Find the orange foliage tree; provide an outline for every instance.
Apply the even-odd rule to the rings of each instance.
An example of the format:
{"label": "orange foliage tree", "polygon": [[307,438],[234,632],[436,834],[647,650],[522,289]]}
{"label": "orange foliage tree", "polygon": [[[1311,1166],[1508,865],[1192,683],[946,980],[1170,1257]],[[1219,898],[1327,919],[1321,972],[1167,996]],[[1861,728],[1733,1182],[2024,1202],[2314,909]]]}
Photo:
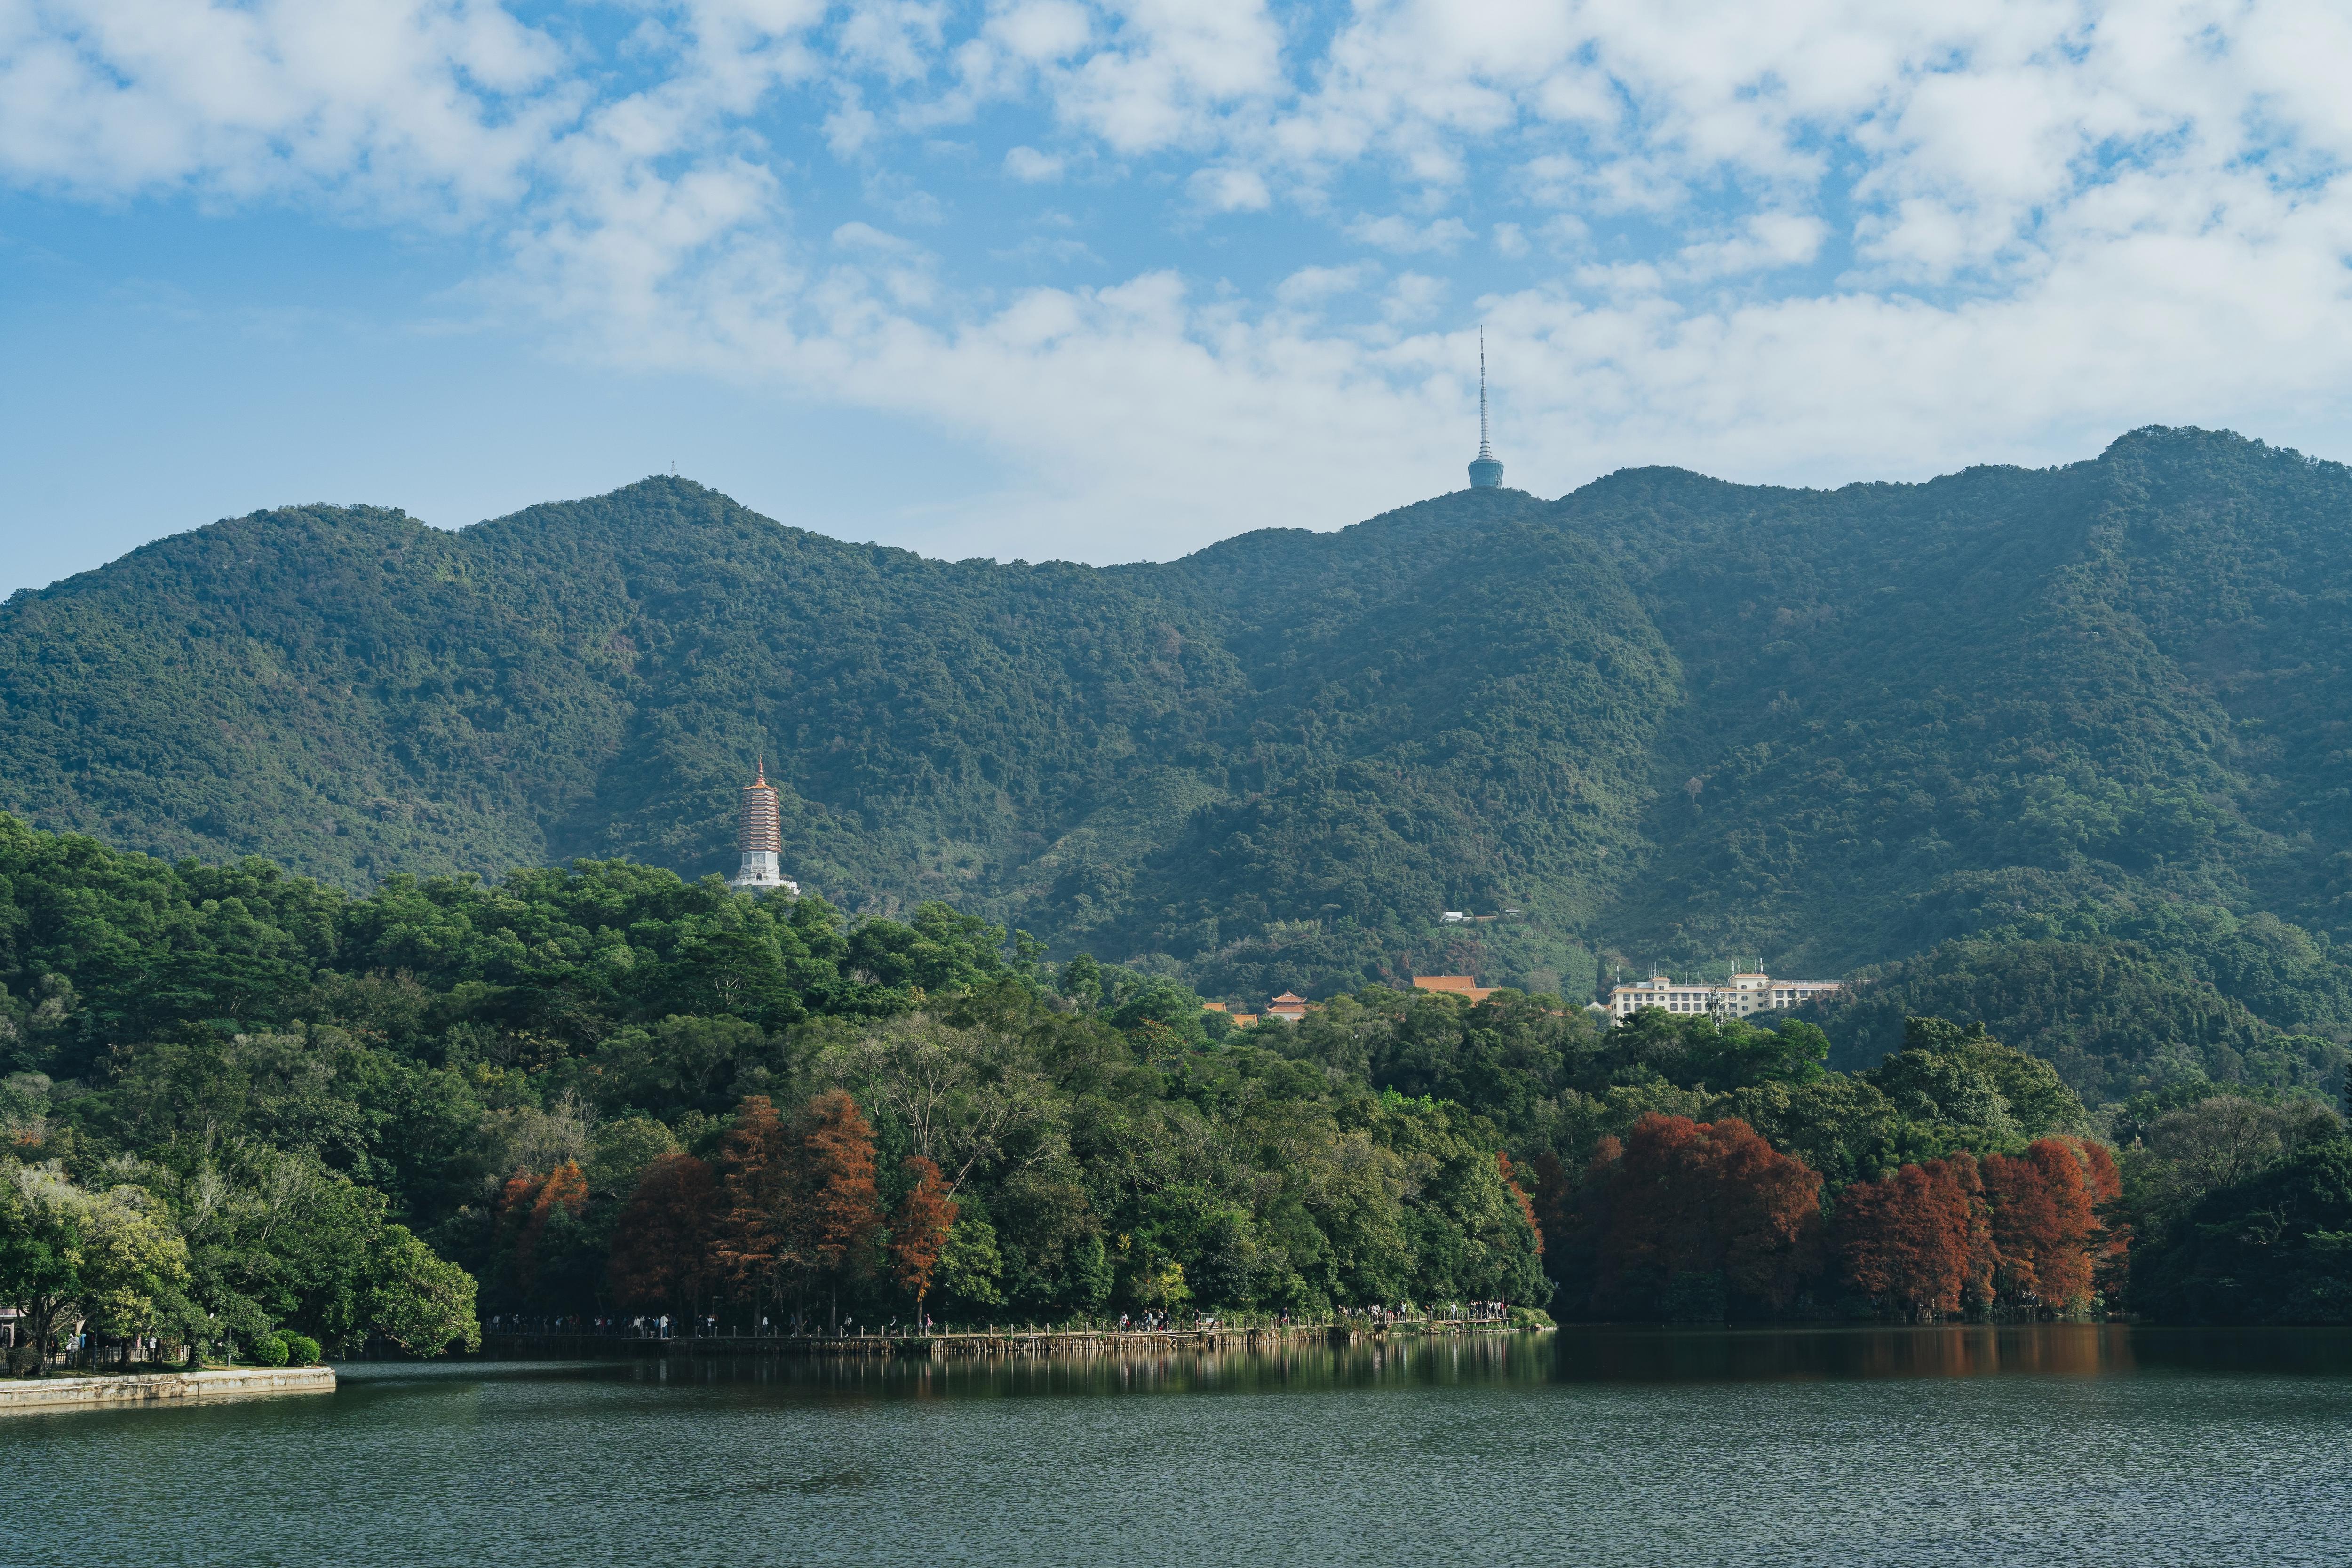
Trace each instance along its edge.
{"label": "orange foliage tree", "polygon": [[607,1274],[617,1298],[625,1305],[642,1310],[668,1310],[684,1316],[708,1285],[711,1268],[711,1234],[719,1194],[710,1165],[690,1155],[673,1152],[662,1154],[643,1173],[616,1225]]}
{"label": "orange foliage tree", "polygon": [[1968,1303],[1990,1301],[1995,1261],[1989,1213],[1979,1165],[1964,1150],[1926,1164],[1906,1164],[1878,1181],[1852,1184],[1838,1199],[1838,1251],[1846,1281],[1858,1290],[1911,1317],[1924,1319],[1958,1312]]}
{"label": "orange foliage tree", "polygon": [[871,1273],[878,1261],[876,1255],[884,1226],[875,1173],[875,1152],[872,1130],[851,1095],[837,1089],[818,1095],[803,1110],[800,1120],[803,1168],[799,1230],[803,1254],[814,1268],[835,1282]]}
{"label": "orange foliage tree", "polygon": [[1995,1283],[2002,1295],[2062,1312],[2088,1305],[2093,1272],[2091,1247],[2098,1228],[2084,1144],[2073,1139],[2048,1138],[2033,1142],[2021,1156],[1989,1155],[1982,1163],[1998,1260]]}
{"label": "orange foliage tree", "polygon": [[1603,1138],[1588,1181],[1586,1219],[1593,1243],[1594,1302],[1601,1310],[1643,1310],[1685,1276],[1719,1279],[1726,1292],[1766,1309],[1788,1306],[1817,1266],[1821,1177],[1797,1159],[1774,1150],[1745,1122],[1732,1118],[1710,1124],[1651,1112],[1633,1124],[1622,1145]]}
{"label": "orange foliage tree", "polygon": [[753,1291],[755,1316],[759,1294],[772,1288],[779,1270],[799,1258],[793,1241],[799,1216],[800,1160],[771,1100],[763,1095],[744,1099],[721,1145],[719,1170],[720,1194],[712,1226],[712,1263],[719,1272],[738,1287]]}
{"label": "orange foliage tree", "polygon": [[576,1163],[566,1159],[543,1177],[527,1170],[517,1170],[503,1185],[495,1207],[494,1245],[503,1265],[504,1282],[519,1294],[528,1294],[538,1277],[541,1244],[551,1221],[559,1211],[575,1219],[586,1207],[590,1196],[584,1176]]}
{"label": "orange foliage tree", "polygon": [[894,1276],[899,1284],[915,1293],[915,1319],[920,1323],[924,1298],[939,1258],[959,1210],[935,1162],[921,1156],[912,1156],[902,1162],[902,1168],[916,1178],[899,1204],[891,1221],[889,1249]]}

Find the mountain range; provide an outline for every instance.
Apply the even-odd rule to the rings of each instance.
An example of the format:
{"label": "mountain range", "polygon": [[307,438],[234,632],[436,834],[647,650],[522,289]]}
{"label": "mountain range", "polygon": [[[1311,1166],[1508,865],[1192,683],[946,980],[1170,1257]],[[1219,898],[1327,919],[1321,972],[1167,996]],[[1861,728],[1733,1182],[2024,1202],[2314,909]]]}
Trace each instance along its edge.
{"label": "mountain range", "polygon": [[[2352,984],[2336,945],[2352,934],[2352,470],[2227,433],[2145,428],[2078,464],[1811,490],[1736,485],[1671,468],[1621,470],[1554,501],[1507,489],[1461,490],[1334,531],[1261,530],[1164,564],[943,562],[791,528],[674,477],[447,531],[376,507],[299,506],[209,524],[0,605],[0,810],[167,857],[266,856],[331,883],[622,856],[697,875],[731,870],[735,794],[761,760],[782,795],[787,871],[851,911],[891,912],[929,898],[1244,1001],[1440,969],[1579,997],[1629,967],[1871,976],[1832,1034],[1857,1052],[1900,1026],[1890,998],[1943,996],[2078,1056],[2072,1077],[2118,1092],[2161,1078],[2166,1049],[2215,1070],[2283,1052],[2274,1078],[2312,1082],[2340,1069],[2322,1044],[2352,1035]],[[2149,1004],[2093,1018],[2063,1000],[2086,963]]]}

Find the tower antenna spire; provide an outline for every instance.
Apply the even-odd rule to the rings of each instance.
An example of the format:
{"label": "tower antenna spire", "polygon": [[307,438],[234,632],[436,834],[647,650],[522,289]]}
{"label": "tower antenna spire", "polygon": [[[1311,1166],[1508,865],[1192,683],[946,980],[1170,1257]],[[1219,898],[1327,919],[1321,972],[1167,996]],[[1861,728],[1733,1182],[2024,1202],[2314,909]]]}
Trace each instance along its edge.
{"label": "tower antenna spire", "polygon": [[1481,430],[1480,457],[1491,458],[1492,455],[1489,438],[1486,359],[1484,345],[1483,324],[1479,333],[1480,355],[1480,399]]}
{"label": "tower antenna spire", "polygon": [[1504,466],[1493,454],[1489,437],[1488,409],[1483,323],[1479,331],[1479,361],[1480,443],[1477,456],[1468,467],[1472,488],[1498,488],[1502,482]]}

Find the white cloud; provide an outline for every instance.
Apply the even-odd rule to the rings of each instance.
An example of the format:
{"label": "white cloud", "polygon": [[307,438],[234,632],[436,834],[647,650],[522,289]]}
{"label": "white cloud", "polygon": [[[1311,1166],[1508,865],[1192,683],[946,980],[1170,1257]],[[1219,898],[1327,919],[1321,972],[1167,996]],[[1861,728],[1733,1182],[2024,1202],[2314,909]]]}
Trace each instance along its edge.
{"label": "white cloud", "polygon": [[348,193],[405,217],[452,208],[474,212],[520,197],[531,162],[587,100],[586,89],[561,78],[562,48],[494,5],[466,0],[349,0],[331,7],[274,0],[246,6],[166,0],[14,0],[0,8],[0,174],[21,184],[110,196],[190,184],[235,200],[310,188]]}
{"label": "white cloud", "polygon": [[[480,288],[503,311],[534,313],[567,353],[844,395],[976,437],[1030,479],[977,506],[1005,527],[1069,528],[1074,551],[1141,553],[1281,517],[1339,522],[1457,478],[1475,300],[1506,372],[1513,481],[1555,489],[1625,461],[1681,462],[1756,479],[1922,474],[1958,461],[2071,456],[2118,428],[2159,418],[2248,425],[2352,395],[2352,331],[2342,296],[2352,251],[2352,13],[2324,0],[2022,0],[1985,7],[1852,0],[1486,6],[1402,0],[1349,9],[1327,37],[1292,30],[1255,0],[999,0],[978,16],[912,0],[642,0],[645,21],[609,58],[483,0],[0,0],[0,180],[65,201],[190,194],[214,210],[312,202],[340,221],[465,226],[504,258]],[[1045,219],[1026,211],[976,236],[955,227],[980,202],[1034,203],[1075,167],[1086,221],[1124,199],[1128,230],[1005,243]],[[1080,288],[1108,257],[1153,256],[1160,223],[1233,246],[1190,275],[1129,259],[1125,283]],[[819,207],[844,184],[822,143],[853,164],[867,217],[929,228],[924,248]],[[948,123],[972,148],[976,194],[915,163],[919,141]],[[1008,258],[1066,284],[1008,297],[977,269]],[[1413,272],[1325,264],[1351,242],[1412,258]],[[1481,295],[1495,255],[1526,288]],[[1102,514],[1129,520],[1118,541],[1083,529]]]}
{"label": "white cloud", "polygon": [[1039,63],[1066,59],[1081,52],[1096,32],[1092,16],[1085,6],[1061,0],[1029,0],[1000,10],[987,24],[986,33],[1010,53],[1024,61]]}
{"label": "white cloud", "polygon": [[1189,187],[1194,201],[1211,211],[1229,213],[1265,211],[1272,204],[1272,196],[1262,176],[1248,169],[1216,168],[1199,170],[1191,177]]}
{"label": "white cloud", "polygon": [[1316,266],[1301,268],[1281,281],[1275,289],[1276,298],[1283,304],[1297,307],[1313,306],[1332,298],[1361,289],[1377,270],[1364,264],[1337,268]]}
{"label": "white cloud", "polygon": [[1444,279],[1416,272],[1407,272],[1397,275],[1381,304],[1383,316],[1391,323],[1400,325],[1426,320],[1433,314],[1449,291],[1449,286]]}
{"label": "white cloud", "polygon": [[1734,234],[1688,244],[1675,257],[1672,270],[1679,277],[1696,281],[1806,265],[1816,258],[1830,232],[1826,224],[1815,216],[1767,211],[1748,216]]}
{"label": "white cloud", "polygon": [[1009,176],[1023,183],[1039,184],[1051,183],[1063,178],[1066,162],[1060,157],[1045,153],[1027,145],[1019,145],[1009,150],[1004,156],[1003,167]]}
{"label": "white cloud", "polygon": [[1421,226],[1401,216],[1391,215],[1381,217],[1360,219],[1348,228],[1350,237],[1361,242],[1401,254],[1437,253],[1450,254],[1474,237],[1468,226],[1456,218],[1444,218]]}

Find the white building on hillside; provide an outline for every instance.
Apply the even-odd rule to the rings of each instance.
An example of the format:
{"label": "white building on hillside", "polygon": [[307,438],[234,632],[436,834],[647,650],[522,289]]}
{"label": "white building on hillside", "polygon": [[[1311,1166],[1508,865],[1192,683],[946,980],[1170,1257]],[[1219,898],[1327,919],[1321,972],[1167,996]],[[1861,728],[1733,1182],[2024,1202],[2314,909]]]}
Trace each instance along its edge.
{"label": "white building on hillside", "polygon": [[1643,1007],[1657,1007],[1671,1013],[1730,1017],[1797,1005],[1839,990],[1841,981],[1779,980],[1762,973],[1741,973],[1720,984],[1675,981],[1664,974],[1612,988],[1608,1012],[1614,1018],[1628,1018]]}

